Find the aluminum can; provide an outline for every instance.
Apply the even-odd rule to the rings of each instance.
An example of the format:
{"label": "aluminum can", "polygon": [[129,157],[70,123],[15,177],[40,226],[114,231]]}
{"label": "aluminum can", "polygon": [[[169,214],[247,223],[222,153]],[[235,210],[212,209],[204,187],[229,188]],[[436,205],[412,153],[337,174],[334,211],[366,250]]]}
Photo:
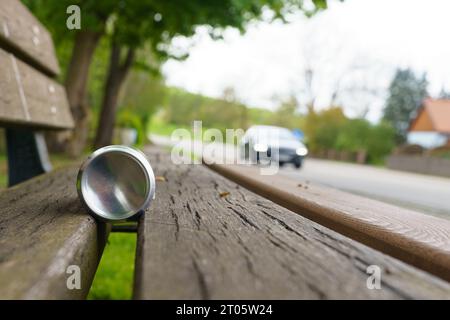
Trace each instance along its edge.
{"label": "aluminum can", "polygon": [[94,217],[103,221],[120,221],[132,219],[143,213],[150,205],[155,196],[155,177],[151,166],[145,155],[140,151],[130,147],[119,145],[111,145],[99,149],[92,153],[84,162],[80,168],[77,179],[77,187],[79,198],[89,210]]}

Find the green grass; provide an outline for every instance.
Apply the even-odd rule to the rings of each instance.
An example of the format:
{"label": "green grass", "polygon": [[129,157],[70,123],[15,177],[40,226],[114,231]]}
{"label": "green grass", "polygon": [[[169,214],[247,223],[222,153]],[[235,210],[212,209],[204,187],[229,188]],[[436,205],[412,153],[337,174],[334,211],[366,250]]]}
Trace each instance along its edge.
{"label": "green grass", "polygon": [[159,135],[167,136],[171,136],[172,133],[177,129],[185,129],[189,131],[190,132],[192,132],[192,128],[189,126],[181,126],[176,124],[168,123],[164,122],[164,120],[157,116],[153,116],[147,127],[147,132],[148,132]]}
{"label": "green grass", "polygon": [[[158,116],[154,116],[150,121],[147,126],[146,131],[148,135],[148,133],[155,134],[165,136],[171,136],[174,131],[178,129],[184,129],[188,131],[191,135],[191,137],[194,137],[193,129],[192,126],[180,125],[172,123],[166,123],[162,118]],[[202,125],[202,133],[204,136],[205,130],[211,129]],[[201,139],[205,138],[202,135]],[[223,138],[225,140],[225,134]]]}
{"label": "green grass", "polygon": [[128,233],[111,233],[102,257],[87,299],[93,300],[98,299],[111,299],[115,300],[124,299],[131,299],[132,297],[136,243],[136,234]]}
{"label": "green grass", "polygon": [[6,155],[2,153],[0,153],[0,190],[1,190],[7,187],[7,162]]}
{"label": "green grass", "polygon": [[[70,164],[77,163],[81,163],[82,159],[87,158],[87,153],[78,159],[73,159],[65,155],[61,154],[50,154],[50,161],[54,169],[60,168]],[[0,151],[0,190],[5,189],[7,186],[8,180],[7,175],[8,177],[7,166],[7,159],[6,154]]]}

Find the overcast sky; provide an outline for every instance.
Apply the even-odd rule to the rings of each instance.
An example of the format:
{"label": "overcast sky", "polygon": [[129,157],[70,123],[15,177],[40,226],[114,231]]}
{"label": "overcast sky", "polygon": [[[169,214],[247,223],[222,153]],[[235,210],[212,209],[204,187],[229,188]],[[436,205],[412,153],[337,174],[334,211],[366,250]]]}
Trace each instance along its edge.
{"label": "overcast sky", "polygon": [[289,24],[261,22],[250,25],[244,36],[232,29],[226,29],[224,40],[213,41],[204,28],[199,28],[197,34],[191,39],[176,38],[173,44],[175,48],[190,48],[190,57],[182,62],[170,60],[162,67],[169,85],[179,86],[190,91],[220,98],[225,87],[233,87],[239,100],[251,106],[275,109],[280,101],[294,95],[302,102],[306,102],[311,95],[305,88],[305,68],[313,69],[312,95],[316,97],[318,108],[328,107],[333,91],[338,91],[337,103],[342,103],[348,116],[361,116],[367,108],[367,118],[373,121],[379,120],[388,84],[396,67],[412,67],[417,73],[426,72],[430,83],[429,92],[436,96],[444,85],[450,91],[450,0],[347,0],[342,3],[331,3],[329,9],[309,19],[299,13],[289,17]]}

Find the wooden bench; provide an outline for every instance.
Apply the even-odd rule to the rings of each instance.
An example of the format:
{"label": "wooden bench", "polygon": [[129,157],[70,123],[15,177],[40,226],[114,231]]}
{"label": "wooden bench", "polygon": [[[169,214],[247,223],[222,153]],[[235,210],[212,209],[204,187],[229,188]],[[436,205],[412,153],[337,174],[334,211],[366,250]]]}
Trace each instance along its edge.
{"label": "wooden bench", "polygon": [[[158,177],[155,201],[138,223],[134,299],[255,299],[310,298],[314,299],[355,298],[407,299],[412,298],[450,298],[450,285],[437,273],[438,277],[347,237],[321,224],[333,227],[326,219],[314,219],[317,213],[342,214],[342,203],[336,200],[336,213],[310,203],[321,202],[309,194],[309,207],[297,201],[295,207],[282,196],[288,191],[258,189],[259,178],[250,179],[232,167],[211,166],[234,182],[202,165],[174,165],[167,151],[153,147],[144,149]],[[94,221],[79,201],[75,183],[79,164],[49,172],[41,130],[72,128],[72,123],[63,88],[54,81],[58,69],[51,40],[46,30],[17,0],[1,0],[0,10],[0,124],[7,127],[9,172],[12,187],[0,193],[0,299],[63,299],[86,298],[111,226]],[[370,290],[367,286],[367,267],[377,265],[381,271],[381,290]],[[67,284],[67,267],[77,265],[81,271],[81,289],[68,289]],[[443,244],[438,256],[445,263],[434,263],[446,269]],[[263,197],[275,200],[277,204]]]}

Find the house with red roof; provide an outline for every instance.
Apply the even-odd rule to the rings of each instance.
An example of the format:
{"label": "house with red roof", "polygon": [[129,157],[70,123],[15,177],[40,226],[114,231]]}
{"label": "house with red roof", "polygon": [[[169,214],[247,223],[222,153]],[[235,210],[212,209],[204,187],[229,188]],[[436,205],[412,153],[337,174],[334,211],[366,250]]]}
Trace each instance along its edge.
{"label": "house with red roof", "polygon": [[429,98],[424,100],[422,105],[418,112],[416,117],[411,122],[407,139],[409,144],[416,144],[428,149],[430,149],[445,146],[450,146],[450,99],[433,99]]}

